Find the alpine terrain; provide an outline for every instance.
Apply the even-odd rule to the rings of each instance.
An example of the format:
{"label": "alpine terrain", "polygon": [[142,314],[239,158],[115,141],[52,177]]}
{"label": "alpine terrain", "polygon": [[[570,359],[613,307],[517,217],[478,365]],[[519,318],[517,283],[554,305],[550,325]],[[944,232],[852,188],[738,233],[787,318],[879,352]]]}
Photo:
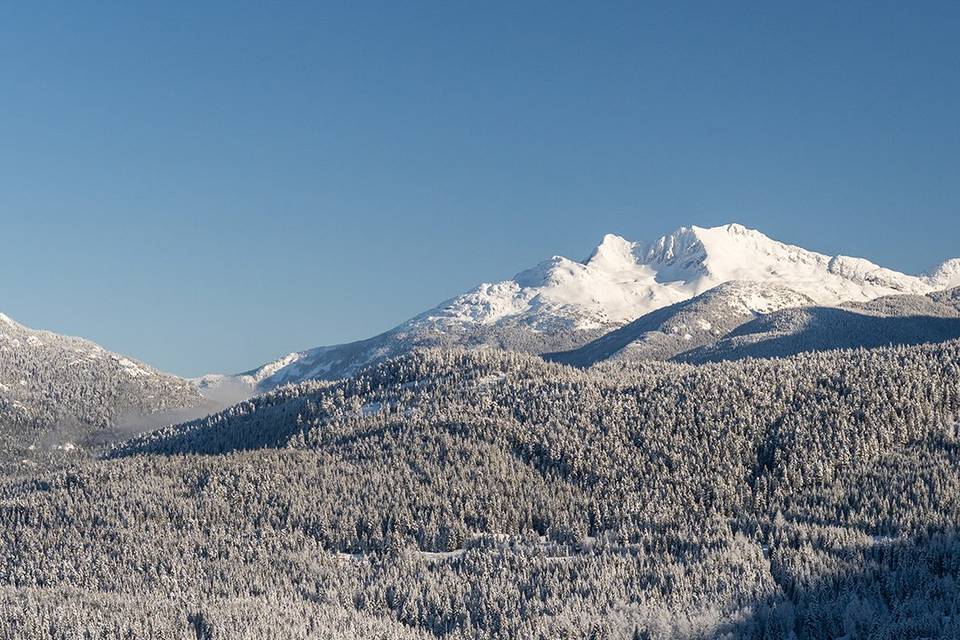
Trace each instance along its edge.
{"label": "alpine terrain", "polygon": [[[681,313],[668,327],[660,327],[667,316],[656,316],[589,351],[607,355],[629,335],[657,330],[667,336],[636,348],[647,356],[669,357],[724,335],[753,315],[790,307],[814,305],[830,307],[898,294],[922,295],[960,285],[960,259],[948,260],[925,275],[911,276],[887,269],[860,258],[824,255],[773,240],[762,233],[735,223],[712,228],[685,227],[647,244],[608,234],[585,261],[555,256],[503,282],[482,284],[378,336],[352,343],[320,347],[294,353],[236,376],[211,375],[195,380],[203,394],[216,398],[239,387],[251,395],[287,383],[311,379],[335,379],[349,376],[367,364],[423,347],[497,348],[539,353],[574,350],[651,312],[686,301],[725,283],[738,282],[690,306],[675,307],[667,314]],[[578,356],[563,361],[585,360]]]}

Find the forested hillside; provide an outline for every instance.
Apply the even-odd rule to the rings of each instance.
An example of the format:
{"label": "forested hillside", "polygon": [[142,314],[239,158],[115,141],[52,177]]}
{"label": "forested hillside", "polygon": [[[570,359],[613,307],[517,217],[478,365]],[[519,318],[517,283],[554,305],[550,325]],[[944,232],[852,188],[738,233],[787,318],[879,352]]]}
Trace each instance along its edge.
{"label": "forested hillside", "polygon": [[779,360],[751,360],[698,366],[664,363],[605,364],[582,371],[516,353],[421,351],[365,370],[351,380],[284,387],[205,419],[137,439],[115,449],[110,459],[6,483],[0,489],[0,613],[6,637],[176,637],[199,638],[692,638],[957,637],[960,633],[960,547],[955,534],[960,515],[960,341],[935,345],[816,353]]}
{"label": "forested hillside", "polygon": [[[108,351],[90,341],[27,328],[0,313],[0,472],[22,467],[29,468],[52,458],[68,457],[80,447],[116,435],[108,432],[125,427],[142,431],[146,425],[182,420],[192,410],[209,405],[188,381],[156,370],[142,363]],[[144,418],[166,413],[166,419]]]}

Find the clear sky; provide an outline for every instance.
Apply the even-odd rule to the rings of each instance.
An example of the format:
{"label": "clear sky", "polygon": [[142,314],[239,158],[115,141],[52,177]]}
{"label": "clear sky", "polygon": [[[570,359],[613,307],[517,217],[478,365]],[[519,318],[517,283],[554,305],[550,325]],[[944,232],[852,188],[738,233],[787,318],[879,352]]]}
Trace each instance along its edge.
{"label": "clear sky", "polygon": [[179,375],[245,370],[292,350],[368,337],[483,281],[501,280],[553,254],[584,258],[607,231],[636,240],[652,239],[681,225],[738,222],[816,251],[862,256],[903,271],[918,272],[960,250],[960,2],[455,2],[62,2],[35,1],[0,5],[0,310],[30,326],[83,336]]}

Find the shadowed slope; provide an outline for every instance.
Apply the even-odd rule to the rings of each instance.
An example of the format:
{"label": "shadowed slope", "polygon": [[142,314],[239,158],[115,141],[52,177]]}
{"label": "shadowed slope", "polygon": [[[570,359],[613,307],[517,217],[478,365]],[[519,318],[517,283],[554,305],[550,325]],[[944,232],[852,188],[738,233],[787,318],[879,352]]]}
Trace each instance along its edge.
{"label": "shadowed slope", "polygon": [[941,342],[960,337],[960,317],[951,317],[924,315],[892,316],[876,315],[840,308],[812,307],[780,311],[747,323],[716,343],[676,356],[678,361],[696,363],[735,360],[749,357],[760,358],[784,357],[804,352],[854,348],[871,348],[889,345],[913,345]]}
{"label": "shadowed slope", "polygon": [[545,354],[544,359],[580,367],[586,367],[603,360],[667,360],[679,354],[713,342],[762,313],[790,307],[813,305],[813,300],[786,287],[768,283],[740,282],[727,282],[691,299],[654,311],[575,350]]}

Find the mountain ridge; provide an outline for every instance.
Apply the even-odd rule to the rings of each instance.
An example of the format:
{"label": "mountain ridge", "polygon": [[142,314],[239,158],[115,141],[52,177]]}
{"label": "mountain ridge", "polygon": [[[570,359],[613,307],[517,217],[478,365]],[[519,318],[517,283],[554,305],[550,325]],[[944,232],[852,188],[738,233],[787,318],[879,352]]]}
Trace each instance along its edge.
{"label": "mountain ridge", "polygon": [[577,348],[656,310],[688,300],[721,284],[732,281],[771,283],[788,288],[822,306],[834,306],[848,302],[863,302],[890,294],[926,294],[947,287],[960,277],[960,259],[947,260],[922,275],[907,275],[878,265],[866,259],[840,255],[830,256],[774,240],[760,232],[735,223],[714,227],[684,226],[649,243],[633,241],[608,233],[584,261],[554,256],[504,281],[480,284],[374,337],[345,344],[322,346],[292,353],[238,375],[212,374],[193,379],[203,393],[213,397],[227,388],[240,395],[265,391],[282,384],[309,379],[333,379],[350,375],[364,365],[420,347],[451,346],[474,348],[503,348],[536,353],[559,352]]}
{"label": "mountain ridge", "polygon": [[727,360],[737,360],[749,357],[772,358],[788,357],[806,351],[823,351],[850,348],[873,348],[891,345],[911,345],[942,342],[960,337],[960,309],[949,302],[960,293],[956,288],[944,292],[945,296],[903,294],[878,298],[867,302],[849,303],[834,307],[808,306],[782,309],[755,318],[733,329],[729,334],[714,342],[701,345],[676,356],[677,361],[697,364]]}
{"label": "mountain ridge", "polygon": [[0,314],[0,466],[19,465],[25,460],[32,461],[55,450],[70,451],[114,430],[131,431],[150,428],[164,422],[174,422],[215,409],[188,380],[160,371],[131,357],[112,352],[89,340],[26,327],[4,314]]}
{"label": "mountain ridge", "polygon": [[668,360],[680,354],[716,341],[743,324],[761,315],[787,308],[816,305],[812,299],[791,289],[777,284],[740,281],[727,281],[687,300],[655,310],[575,350],[542,354],[545,359],[584,368],[602,360]]}

